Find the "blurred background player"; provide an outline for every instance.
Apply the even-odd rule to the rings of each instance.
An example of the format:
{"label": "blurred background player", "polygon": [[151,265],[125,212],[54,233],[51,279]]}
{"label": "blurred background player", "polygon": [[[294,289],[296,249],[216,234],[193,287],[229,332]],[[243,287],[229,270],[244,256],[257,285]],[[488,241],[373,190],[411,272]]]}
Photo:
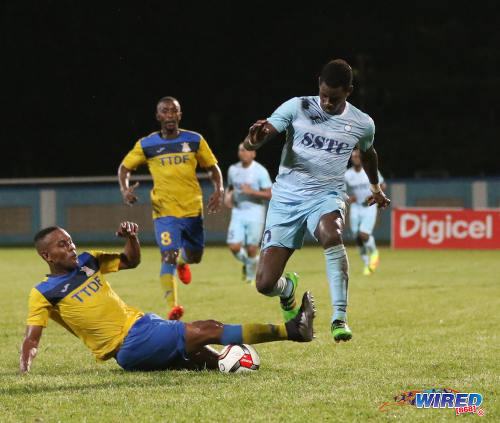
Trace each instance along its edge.
{"label": "blurred background player", "polygon": [[252,150],[286,130],[286,141],[283,149],[278,175],[272,189],[272,195],[267,214],[256,280],[256,286],[259,292],[269,296],[279,296],[285,320],[293,318],[299,309],[294,297],[299,277],[294,273],[283,274],[286,263],[295,250],[302,247],[306,229],[323,246],[333,309],[331,332],[335,342],[348,341],[353,335],[347,324],[346,312],[348,296],[348,261],[342,237],[345,214],[345,187],[344,176],[351,153],[355,146],[360,146],[362,163],[370,181],[372,194],[368,202],[385,208],[390,202],[381,189],[378,178],[378,157],[373,145],[375,126],[373,120],[346,100],[353,90],[353,73],[350,65],[342,59],[329,61],[322,69],[319,78],[319,95],[292,98],[277,108],[269,119],[258,121],[250,127],[249,132],[244,141],[245,148]]}
{"label": "blurred background player", "polygon": [[[345,180],[350,203],[349,214],[349,220],[350,228],[356,240],[360,254],[364,263],[363,275],[371,275],[379,263],[379,255],[373,234],[373,230],[375,226],[378,211],[377,207],[369,206],[368,201],[371,195],[370,186],[370,182],[362,165],[359,149],[354,149],[351,156],[351,160],[352,166],[345,172]],[[378,176],[381,189],[385,192],[386,186],[383,177],[379,171]]]}
{"label": "blurred background player", "polygon": [[140,310],[124,303],[112,289],[103,274],[136,267],[140,262],[140,247],[138,235],[138,225],[132,222],[122,222],[116,235],[127,239],[122,253],[108,253],[100,251],[85,251],[78,255],[71,237],[63,228],[53,226],[43,229],[35,235],[35,246],[38,253],[49,266],[50,274],[31,290],[29,298],[29,312],[25,337],[21,347],[19,369],[21,373],[29,372],[37,351],[43,330],[47,325],[50,318],[79,338],[92,352],[99,363],[114,357],[120,366],[126,370],[155,370],[173,368],[202,369],[217,369],[218,352],[207,344],[228,344],[255,343],[288,340],[299,342],[310,342],[313,338],[314,303],[310,292],[304,293],[301,310],[296,319],[285,324],[254,324],[230,325],[211,320],[191,322],[167,321],[152,313],[145,314]]}
{"label": "blurred background player", "polygon": [[131,207],[138,199],[134,192],[139,183],[129,186],[130,172],[146,163],[153,178],[154,187],[151,193],[155,234],[161,253],[161,262],[160,281],[169,312],[168,319],[173,320],[180,319],[184,312],[184,308],[178,305],[176,270],[180,280],[186,284],[191,283],[191,273],[188,263],[200,263],[204,247],[203,210],[202,192],[196,174],[197,165],[207,170],[215,190],[208,201],[208,213],[219,211],[222,205],[224,189],[222,175],[216,159],[203,136],[195,132],[178,128],[182,114],[179,102],[174,97],[163,97],[157,102],[156,117],[162,129],[140,139],[125,157],[119,167],[118,174],[120,188],[125,204]]}
{"label": "blurred background player", "polygon": [[239,162],[229,167],[227,180],[228,188],[225,195],[224,202],[227,207],[232,208],[230,225],[228,230],[227,241],[229,248],[235,257],[243,263],[243,279],[248,283],[255,282],[258,259],[258,252],[264,226],[267,202],[271,197],[271,189],[272,183],[268,171],[259,163],[254,160],[257,152],[246,150],[241,142],[238,148]]}

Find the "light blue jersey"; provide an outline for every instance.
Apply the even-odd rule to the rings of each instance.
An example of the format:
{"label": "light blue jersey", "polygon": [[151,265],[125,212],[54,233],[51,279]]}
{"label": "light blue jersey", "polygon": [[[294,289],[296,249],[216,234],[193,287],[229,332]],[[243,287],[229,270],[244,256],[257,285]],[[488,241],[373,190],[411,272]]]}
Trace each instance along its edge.
{"label": "light blue jersey", "polygon": [[352,150],[356,145],[365,152],[373,143],[375,128],[373,120],[366,114],[347,102],[344,111],[338,115],[331,115],[323,111],[320,105],[319,96],[293,98],[280,105],[268,120],[278,132],[286,131],[286,141],[282,153],[278,176],[273,186],[272,195],[275,200],[285,203],[290,202],[305,201],[327,194],[334,193],[341,194],[345,192],[344,176]]}
{"label": "light blue jersey", "polygon": [[[358,173],[353,166],[346,171],[345,176],[345,180],[348,192],[353,194],[356,198],[356,203],[360,205],[366,203],[366,199],[372,194],[370,190],[370,183],[367,174],[362,167]],[[380,172],[378,172],[379,184],[383,184],[384,180]]]}
{"label": "light blue jersey", "polygon": [[260,199],[250,195],[242,193],[242,186],[247,183],[253,189],[258,191],[272,187],[272,183],[269,174],[266,168],[254,160],[247,169],[239,162],[230,166],[228,170],[228,184],[233,186],[232,204],[234,205],[232,213],[240,216],[244,216],[246,220],[260,221],[264,220],[268,201],[264,199]]}

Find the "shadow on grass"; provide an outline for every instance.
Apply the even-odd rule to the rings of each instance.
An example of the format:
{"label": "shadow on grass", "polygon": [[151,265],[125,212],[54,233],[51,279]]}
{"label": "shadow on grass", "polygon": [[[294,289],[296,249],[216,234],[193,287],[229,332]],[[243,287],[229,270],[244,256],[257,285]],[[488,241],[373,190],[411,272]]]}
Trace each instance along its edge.
{"label": "shadow on grass", "polygon": [[[57,373],[41,372],[24,376],[14,372],[6,372],[0,373],[1,377],[17,378],[18,383],[23,385],[18,386],[0,387],[0,395],[6,395],[48,393],[71,393],[93,391],[97,389],[115,389],[128,388],[135,389],[143,387],[148,388],[156,386],[160,387],[169,386],[167,387],[189,385],[198,385],[201,379],[206,379],[209,375],[219,374],[222,380],[226,376],[212,370],[192,370],[178,369],[151,371],[143,371],[127,372],[120,369],[115,369],[97,372],[81,370],[77,371],[70,371]],[[71,378],[82,376],[82,383],[59,383],[54,379],[62,376]],[[88,377],[98,377],[103,380],[88,382]]]}

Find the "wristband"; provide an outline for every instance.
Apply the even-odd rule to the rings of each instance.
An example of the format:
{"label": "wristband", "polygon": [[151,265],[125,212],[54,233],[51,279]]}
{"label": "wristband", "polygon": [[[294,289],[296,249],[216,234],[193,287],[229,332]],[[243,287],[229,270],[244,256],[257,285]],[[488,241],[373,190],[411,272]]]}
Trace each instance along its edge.
{"label": "wristband", "polygon": [[370,187],[370,191],[373,193],[378,193],[382,191],[380,185],[381,184],[371,184]]}

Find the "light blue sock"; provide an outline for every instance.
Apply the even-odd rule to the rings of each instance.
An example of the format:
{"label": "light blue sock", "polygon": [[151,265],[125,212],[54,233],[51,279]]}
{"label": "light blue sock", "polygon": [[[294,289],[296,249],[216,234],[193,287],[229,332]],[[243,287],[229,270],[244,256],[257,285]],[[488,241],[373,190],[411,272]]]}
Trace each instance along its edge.
{"label": "light blue sock", "polygon": [[247,264],[248,256],[244,248],[242,246],[239,251],[236,253],[233,252],[234,257],[245,264]]}
{"label": "light blue sock", "polygon": [[332,321],[341,318],[346,318],[346,313],[348,293],[348,272],[349,264],[345,248],[343,244],[324,249],[324,252],[326,264],[326,270],[329,282],[332,306],[333,306],[333,312]]}
{"label": "light blue sock", "polygon": [[369,239],[365,242],[363,244],[366,250],[368,255],[370,255],[374,253],[377,249],[376,250],[375,240],[373,236],[374,235],[370,235]]}
{"label": "light blue sock", "polygon": [[265,295],[270,297],[279,296],[282,298],[289,298],[292,294],[294,286],[293,287],[293,282],[289,279],[283,276],[278,279],[273,289],[270,293],[265,294]]}
{"label": "light blue sock", "polygon": [[358,247],[357,247],[361,257],[365,265],[365,266],[369,266],[370,260],[365,247],[364,245],[360,246],[358,244]]}
{"label": "light blue sock", "polygon": [[253,258],[249,257],[247,258],[246,267],[246,276],[247,280],[251,280],[255,279],[256,275],[259,257],[257,256]]}

